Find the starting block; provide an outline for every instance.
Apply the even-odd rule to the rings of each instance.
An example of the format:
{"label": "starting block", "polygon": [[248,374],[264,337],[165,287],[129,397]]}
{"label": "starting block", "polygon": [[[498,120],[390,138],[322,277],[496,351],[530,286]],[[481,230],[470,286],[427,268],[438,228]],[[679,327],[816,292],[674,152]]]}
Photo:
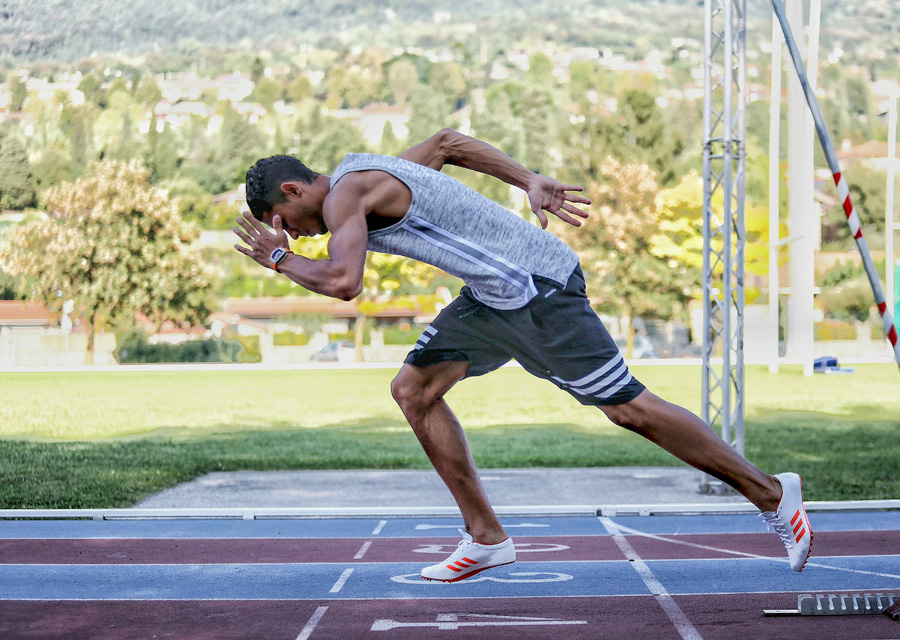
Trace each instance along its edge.
{"label": "starting block", "polygon": [[796,610],[764,610],[764,616],[809,616],[886,614],[895,620],[900,621],[900,595],[896,594],[879,594],[803,594],[798,596],[798,605]]}

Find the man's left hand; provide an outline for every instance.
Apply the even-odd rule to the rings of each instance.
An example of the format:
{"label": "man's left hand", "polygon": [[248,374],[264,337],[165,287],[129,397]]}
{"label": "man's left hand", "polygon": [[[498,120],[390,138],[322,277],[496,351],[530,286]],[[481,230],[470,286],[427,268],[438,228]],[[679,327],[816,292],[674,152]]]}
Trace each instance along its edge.
{"label": "man's left hand", "polygon": [[539,219],[542,228],[546,230],[548,223],[544,210],[556,216],[568,224],[578,227],[582,224],[578,218],[587,218],[589,214],[576,207],[572,203],[590,205],[591,201],[587,198],[569,192],[582,192],[584,187],[573,185],[566,185],[546,176],[535,174],[528,188],[527,193],[532,210]]}
{"label": "man's left hand", "polygon": [[239,227],[234,227],[233,231],[247,246],[237,244],[233,247],[238,251],[248,256],[263,266],[271,268],[269,260],[273,250],[279,247],[289,249],[288,238],[282,227],[281,216],[274,216],[272,221],[273,231],[268,230],[255,218],[250,214],[245,212],[237,220]]}

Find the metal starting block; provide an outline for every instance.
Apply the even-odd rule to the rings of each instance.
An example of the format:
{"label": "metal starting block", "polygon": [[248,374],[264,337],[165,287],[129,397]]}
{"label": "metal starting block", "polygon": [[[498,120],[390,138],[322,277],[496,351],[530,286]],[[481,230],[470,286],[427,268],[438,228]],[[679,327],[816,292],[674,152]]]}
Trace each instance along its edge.
{"label": "metal starting block", "polygon": [[798,596],[798,605],[796,610],[764,610],[764,616],[807,616],[887,614],[895,620],[900,621],[900,594],[879,594],[803,594]]}

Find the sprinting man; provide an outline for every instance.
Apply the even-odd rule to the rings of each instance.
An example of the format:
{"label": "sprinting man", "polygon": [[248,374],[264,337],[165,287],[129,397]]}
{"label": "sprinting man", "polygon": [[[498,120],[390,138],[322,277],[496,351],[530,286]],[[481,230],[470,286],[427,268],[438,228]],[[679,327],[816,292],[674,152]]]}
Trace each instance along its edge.
{"label": "sprinting man", "polygon": [[[461,294],[426,328],[391,385],[392,393],[435,468],[457,502],[465,522],[462,542],[448,559],[421,571],[424,579],[452,582],[516,561],[515,545],[496,517],[478,475],[463,431],[444,396],[459,380],[491,372],[513,358],[534,375],[554,383],[584,404],[597,406],[613,423],[642,435],[685,462],[729,484],[760,509],[762,518],[781,536],[794,571],[801,571],[808,559],[813,534],[802,501],[800,477],[793,473],[767,475],[740,456],[697,416],[654,395],[630,373],[615,343],[589,304],[577,255],[563,242],[547,231],[547,212],[576,227],[587,214],[577,206],[591,203],[577,193],[584,189],[531,172],[498,149],[447,128],[397,157],[349,153],[330,177],[313,172],[293,156],[261,158],[246,174],[246,195],[251,214],[244,213],[234,231],[247,246],[236,244],[235,249],[313,292],[349,301],[361,293],[367,250],[395,254],[426,262],[465,281]],[[540,229],[439,171],[446,163],[487,174],[526,191]],[[329,232],[328,259],[313,260],[291,252],[287,237],[313,236]]]}

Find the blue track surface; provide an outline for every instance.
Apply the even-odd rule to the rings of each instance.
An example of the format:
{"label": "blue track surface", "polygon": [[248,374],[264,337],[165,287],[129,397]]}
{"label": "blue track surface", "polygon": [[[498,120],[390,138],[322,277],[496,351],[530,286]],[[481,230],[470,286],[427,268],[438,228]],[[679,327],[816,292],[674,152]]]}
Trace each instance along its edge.
{"label": "blue track surface", "polygon": [[[201,539],[212,538],[360,538],[374,536],[393,538],[438,538],[455,537],[462,522],[457,519],[412,518],[396,519],[386,518],[383,525],[379,519],[218,520],[131,520],[109,521],[63,520],[31,521],[0,521],[0,539],[40,538],[45,539],[71,539],[128,538],[134,539],[167,538]],[[665,535],[717,533],[760,533],[766,529],[758,517],[751,515],[708,515],[704,516],[631,516],[610,518],[614,523],[646,533]],[[512,536],[607,536],[607,532],[598,519],[587,517],[550,517],[546,518],[504,518],[503,522]],[[874,512],[816,513],[811,516],[815,532],[841,531],[900,530],[900,511]]]}
{"label": "blue track surface", "polygon": [[[354,564],[351,573],[339,584],[348,564],[309,564],[121,565],[0,565],[0,600],[293,600],[338,598],[387,599],[466,597],[509,597],[508,585],[516,584],[515,597],[544,597],[652,595],[628,561],[605,561],[597,562],[520,562],[454,585],[422,581],[418,574],[423,564],[397,563]],[[647,566],[670,594],[736,593],[813,591],[900,591],[900,556],[878,557],[860,556],[821,559],[801,574],[795,574],[777,560],[737,558],[733,559],[648,561]]]}

